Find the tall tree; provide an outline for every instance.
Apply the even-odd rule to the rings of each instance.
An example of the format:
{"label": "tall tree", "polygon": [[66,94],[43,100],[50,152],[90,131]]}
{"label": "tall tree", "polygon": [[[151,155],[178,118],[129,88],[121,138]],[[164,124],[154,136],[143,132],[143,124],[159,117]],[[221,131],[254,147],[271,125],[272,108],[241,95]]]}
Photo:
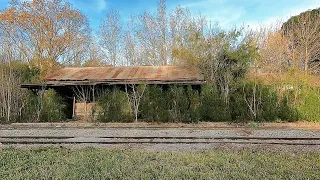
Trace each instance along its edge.
{"label": "tall tree", "polygon": [[0,30],[2,35],[16,47],[17,52],[11,52],[20,58],[35,65],[40,68],[42,73],[48,73],[56,67],[63,60],[63,56],[68,52],[73,51],[77,51],[77,46],[82,44],[87,41],[90,33],[90,30],[86,16],[79,11],[72,8],[70,4],[61,0],[40,0],[26,1],[22,2],[17,0],[11,0],[9,8],[0,13]]}
{"label": "tall tree", "polygon": [[284,23],[282,28],[287,37],[290,39],[289,48],[291,51],[295,51],[294,61],[298,61],[297,66],[300,66],[306,73],[310,72],[311,73],[320,73],[320,12],[318,8],[313,10],[304,12],[297,16],[291,17],[288,21]]}
{"label": "tall tree", "polygon": [[180,65],[186,63],[190,64],[191,62],[196,60],[198,55],[197,51],[199,51],[199,45],[202,40],[204,40],[204,35],[203,31],[206,25],[206,20],[202,17],[196,17],[192,16],[189,10],[185,8],[178,6],[170,15],[170,49],[171,55],[170,59],[172,64]]}
{"label": "tall tree", "polygon": [[100,26],[99,35],[100,33],[100,43],[102,46],[106,51],[107,60],[114,66],[120,63],[120,56],[122,32],[122,23],[119,11],[112,9],[107,13],[107,14],[102,22]]}
{"label": "tall tree", "polygon": [[292,53],[288,50],[288,38],[286,38],[282,32],[278,30],[274,31],[268,28],[264,28],[263,30],[262,28],[259,36],[261,37],[258,43],[259,45],[259,49],[260,59],[258,63],[258,67],[262,72],[281,73],[286,72],[290,66],[294,64],[291,59],[291,57]]}
{"label": "tall tree", "polygon": [[167,30],[168,28],[166,8],[166,4],[165,0],[160,0],[160,1],[158,4],[157,23],[158,21],[159,34],[160,38],[159,45],[159,54],[162,65],[167,65],[168,61],[167,52],[167,44],[168,34]]}
{"label": "tall tree", "polygon": [[140,61],[139,60],[139,54],[135,36],[134,37],[134,33],[130,30],[127,30],[124,35],[124,46],[123,51],[124,57],[126,60],[126,64],[129,66],[136,66],[140,64],[142,62]]}
{"label": "tall tree", "polygon": [[138,45],[142,52],[143,56],[143,64],[150,65],[167,65],[168,59],[167,42],[168,44],[168,24],[167,19],[168,19],[166,11],[166,4],[165,0],[160,0],[158,4],[157,14],[153,14],[146,12],[139,15],[135,23],[135,34],[137,37]]}

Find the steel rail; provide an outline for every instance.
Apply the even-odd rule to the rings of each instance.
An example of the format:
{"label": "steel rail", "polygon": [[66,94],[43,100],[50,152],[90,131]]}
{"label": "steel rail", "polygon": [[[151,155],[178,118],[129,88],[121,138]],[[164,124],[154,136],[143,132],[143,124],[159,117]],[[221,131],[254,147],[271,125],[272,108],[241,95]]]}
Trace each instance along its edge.
{"label": "steel rail", "polygon": [[[98,137],[88,136],[84,137],[66,136],[0,136],[0,144],[65,144],[258,144],[281,145],[304,145],[313,146],[317,145],[320,146],[320,142],[320,138],[316,137],[245,137],[241,136],[237,137],[200,137],[202,136],[194,137],[172,137],[156,136],[150,137],[134,136],[130,137],[120,136],[106,136]],[[89,140],[85,138],[93,138],[96,140]],[[319,142],[304,142],[306,141],[319,141]],[[113,141],[100,141],[108,139]],[[82,138],[80,140],[75,138]],[[178,141],[171,141],[176,140]]]}
{"label": "steel rail", "polygon": [[63,139],[84,138],[88,138],[109,139],[187,139],[198,140],[203,139],[207,140],[210,139],[219,140],[223,139],[230,140],[320,140],[320,137],[271,137],[251,136],[253,137],[247,136],[216,136],[218,137],[212,136],[0,136],[0,139]]}
{"label": "steel rail", "polygon": [[49,144],[47,145],[56,144],[72,144],[70,145],[79,144],[247,144],[251,145],[254,144],[275,145],[292,145],[313,146],[320,146],[320,143],[308,143],[302,142],[304,143],[298,142],[270,142],[256,141],[252,142],[238,141],[209,141],[205,142],[205,141],[201,142],[193,141],[180,141],[174,142],[154,141],[145,141],[141,142],[125,141],[114,141],[106,142],[86,141],[80,141],[82,142],[77,141],[73,142],[63,141],[2,141],[0,144],[8,145],[9,144]]}

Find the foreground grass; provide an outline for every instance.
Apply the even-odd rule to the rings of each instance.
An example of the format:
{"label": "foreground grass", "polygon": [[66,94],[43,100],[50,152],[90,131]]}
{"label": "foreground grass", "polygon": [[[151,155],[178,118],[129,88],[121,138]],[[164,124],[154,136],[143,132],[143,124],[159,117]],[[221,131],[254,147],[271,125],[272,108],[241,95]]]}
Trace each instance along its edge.
{"label": "foreground grass", "polygon": [[6,149],[0,150],[0,179],[320,179],[320,153],[292,155],[282,154],[280,155],[274,154],[252,153],[247,151],[239,152],[208,151],[202,152],[161,152],[113,150],[106,150],[89,148],[83,149],[73,149],[46,148],[42,149],[25,150],[11,149]]}

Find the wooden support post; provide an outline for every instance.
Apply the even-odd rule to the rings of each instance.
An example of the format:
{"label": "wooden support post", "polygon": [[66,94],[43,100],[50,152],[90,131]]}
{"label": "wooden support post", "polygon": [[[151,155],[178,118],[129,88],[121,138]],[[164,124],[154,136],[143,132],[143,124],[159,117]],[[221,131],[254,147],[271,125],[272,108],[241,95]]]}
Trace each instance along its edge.
{"label": "wooden support post", "polygon": [[76,104],[75,100],[76,101],[74,96],[73,101],[73,112],[72,117],[74,120],[75,116],[75,110],[76,106],[75,108]]}

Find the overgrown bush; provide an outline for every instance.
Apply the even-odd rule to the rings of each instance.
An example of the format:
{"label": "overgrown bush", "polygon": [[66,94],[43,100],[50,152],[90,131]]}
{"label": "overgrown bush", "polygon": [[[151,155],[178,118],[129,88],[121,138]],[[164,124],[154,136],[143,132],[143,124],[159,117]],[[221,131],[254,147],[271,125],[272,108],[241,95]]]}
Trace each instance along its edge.
{"label": "overgrown bush", "polygon": [[179,87],[175,85],[169,87],[168,94],[169,106],[170,104],[169,110],[170,120],[173,122],[181,122],[185,120],[189,119],[188,114],[189,116],[188,109],[189,104],[187,95],[185,91],[184,87]]}
{"label": "overgrown bush", "polygon": [[316,88],[303,87],[300,92],[299,95],[298,103],[296,106],[297,109],[301,118],[301,119],[314,122],[320,122],[320,89]]}
{"label": "overgrown bush", "polygon": [[[220,93],[216,87],[208,84],[204,85],[199,89],[195,90],[189,86],[169,85],[171,86],[148,85],[145,90],[140,103],[138,117],[139,121],[154,122],[176,122],[191,123],[201,121],[209,121],[213,122],[224,121],[234,121],[238,122],[257,121],[274,121],[278,120],[289,121],[296,121],[300,119],[310,121],[319,122],[320,116],[320,89],[303,87],[297,90],[287,90],[279,97],[274,87],[247,82],[233,87],[230,96],[228,103],[224,102]],[[16,114],[14,122],[53,122],[62,121],[66,119],[64,112],[66,107],[63,100],[54,90],[50,89],[41,94],[41,92],[26,91],[26,95],[22,97],[22,106]],[[125,91],[118,89],[113,89],[106,92],[98,101],[95,110],[98,113],[97,120],[103,122],[133,122],[134,118],[131,104]],[[1,123],[7,123],[6,118],[0,118]]]}
{"label": "overgrown bush", "polygon": [[39,121],[40,117],[40,113],[39,111],[41,108],[41,101],[42,97],[34,92],[30,90],[27,93],[27,95],[24,100],[25,104],[23,110],[22,108],[21,116],[17,119],[15,120],[18,122],[34,122]]}
{"label": "overgrown bush", "polygon": [[66,119],[65,113],[64,113],[66,106],[61,96],[58,95],[54,90],[50,89],[45,93],[44,92],[43,102],[43,106],[40,115],[40,122],[56,122],[61,121]]}
{"label": "overgrown bush", "polygon": [[201,99],[201,104],[199,109],[200,117],[201,121],[210,121],[214,122],[221,121],[227,121],[231,120],[231,117],[228,105],[222,100],[216,87],[207,84],[203,86],[202,87],[201,92],[201,96],[200,101]]}
{"label": "overgrown bush", "polygon": [[98,101],[98,106],[97,110],[98,116],[97,120],[103,122],[132,122],[133,120],[133,115],[131,107],[127,96],[125,92],[117,89],[113,89],[106,92],[105,93]]}
{"label": "overgrown bush", "polygon": [[66,107],[63,100],[55,91],[51,89],[47,90],[40,90],[36,92],[29,90],[20,88],[21,83],[39,83],[39,77],[40,71],[37,67],[33,67],[28,64],[18,61],[10,61],[10,63],[0,63],[0,85],[1,89],[0,106],[1,123],[24,122],[55,122],[65,120],[66,117],[64,112]]}
{"label": "overgrown bush", "polygon": [[278,119],[279,112],[279,108],[281,104],[279,104],[279,99],[276,91],[274,91],[271,87],[262,85],[260,85],[260,89],[262,105],[260,116],[258,118],[264,121],[274,121]]}
{"label": "overgrown bush", "polygon": [[236,87],[230,94],[230,100],[228,104],[223,101],[219,92],[216,87],[208,84],[202,86],[199,94],[198,90],[194,90],[190,87],[174,85],[165,88],[160,86],[147,86],[145,93],[141,101],[140,108],[140,113],[139,117],[141,121],[154,122],[184,122],[186,123],[202,121],[212,121],[210,122],[227,121],[245,122],[250,121],[272,121],[281,120],[294,121],[298,118],[298,114],[295,108],[288,102],[284,99],[280,100],[277,93],[272,87],[260,84],[247,82]]}
{"label": "overgrown bush", "polygon": [[249,83],[245,83],[238,88],[238,91],[240,91],[244,101],[242,104],[246,106],[245,112],[249,113],[248,114],[247,116],[247,120],[256,121],[273,121],[277,120],[278,116],[279,100],[276,92],[268,86],[263,85],[258,83],[248,82]]}
{"label": "overgrown bush", "polygon": [[140,105],[141,116],[140,117],[144,120],[142,121],[151,122],[169,122],[169,110],[168,112],[169,106],[169,102],[168,93],[164,91],[162,87],[154,85],[150,85],[146,87],[144,95],[141,100]]}
{"label": "overgrown bush", "polygon": [[246,83],[239,85],[234,92],[231,93],[230,102],[230,110],[233,121],[269,121],[269,122],[278,120],[295,121],[298,117],[297,110],[287,101],[292,97],[286,96],[280,99],[277,92],[270,86],[265,85],[261,84],[257,84],[252,82],[246,82]]}
{"label": "overgrown bush", "polygon": [[173,85],[169,87],[168,93],[169,97],[168,101],[170,106],[169,113],[171,122],[181,122],[185,123],[198,122],[199,118],[199,112],[198,114],[200,104],[198,92],[193,90],[190,86],[186,87],[174,85]]}
{"label": "overgrown bush", "polygon": [[[0,62],[0,117],[2,123],[8,123],[25,121],[29,121],[29,119],[24,119],[23,114],[24,109],[27,108],[29,95],[30,93],[28,90],[20,88],[21,83],[27,83],[34,82],[38,79],[39,69],[31,67],[27,64],[19,61],[11,61],[9,62]],[[35,113],[32,110],[31,113]]]}
{"label": "overgrown bush", "polygon": [[200,99],[200,95],[198,90],[194,90],[190,87],[188,87],[187,90],[187,95],[189,99],[189,111],[188,109],[189,114],[189,118],[188,122],[196,122],[200,121],[200,106],[201,104]]}
{"label": "overgrown bush", "polygon": [[231,93],[230,97],[230,101],[229,106],[231,119],[236,122],[241,122],[250,120],[250,111],[246,102],[244,99],[242,91],[238,89],[238,90]]}
{"label": "overgrown bush", "polygon": [[199,110],[200,102],[199,95],[198,91],[192,89],[190,86],[188,87],[173,85],[165,88],[160,86],[152,85],[146,87],[145,93],[142,99],[140,108],[141,112],[140,116],[143,121],[152,122],[183,122],[185,123],[198,122],[199,118]]}
{"label": "overgrown bush", "polygon": [[43,93],[35,93],[31,91],[28,92],[28,96],[26,97],[25,104],[23,109],[21,109],[21,114],[20,119],[17,119],[18,122],[57,122],[61,121],[66,120],[65,110],[66,106],[62,97],[57,94],[53,89],[48,89],[50,90],[43,91]]}
{"label": "overgrown bush", "polygon": [[294,98],[293,91],[289,90],[290,91],[285,92],[282,99],[281,98],[279,112],[278,114],[279,118],[280,119],[284,121],[288,121],[291,122],[299,120],[299,113],[295,106],[294,107],[293,98]]}

